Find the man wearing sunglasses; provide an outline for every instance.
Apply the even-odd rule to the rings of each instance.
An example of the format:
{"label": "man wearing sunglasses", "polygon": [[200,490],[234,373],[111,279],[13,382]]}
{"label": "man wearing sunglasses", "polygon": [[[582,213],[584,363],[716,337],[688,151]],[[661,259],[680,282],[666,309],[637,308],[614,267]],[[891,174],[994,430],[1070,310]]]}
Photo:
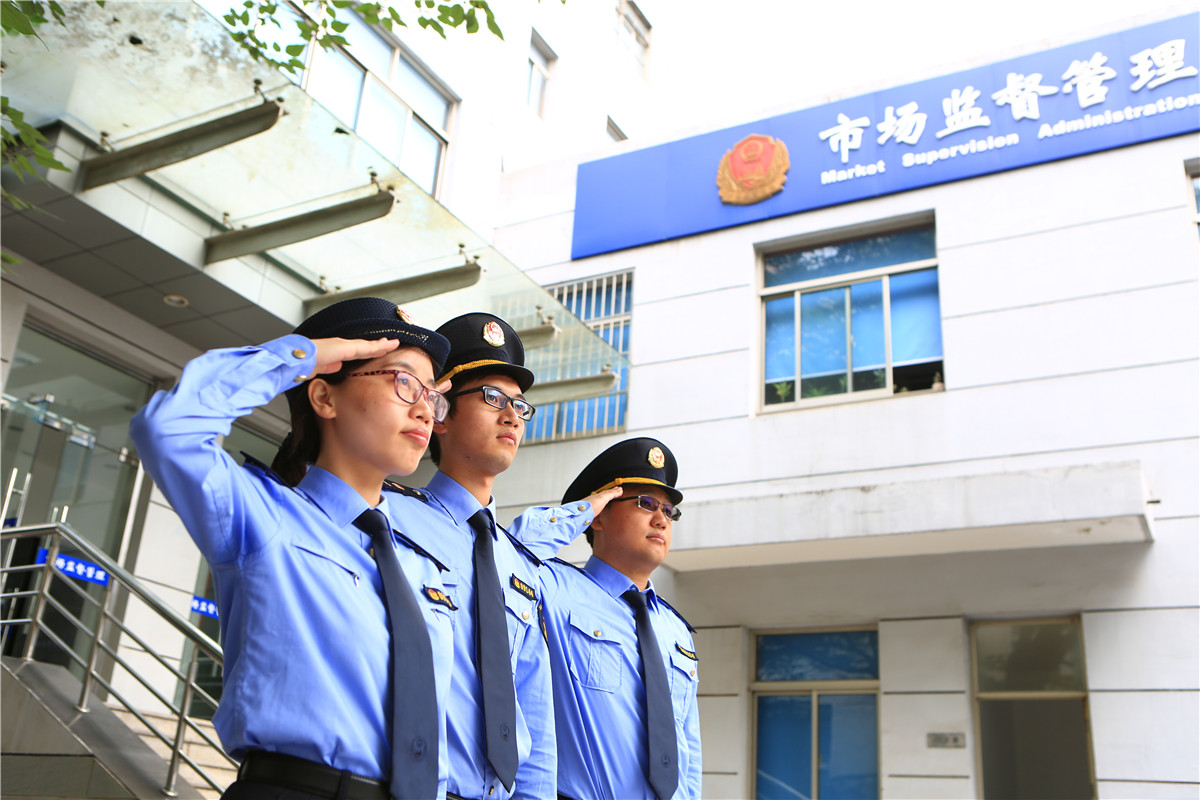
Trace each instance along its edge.
{"label": "man wearing sunglasses", "polygon": [[423,490],[423,499],[409,498],[402,511],[412,538],[447,568],[441,577],[446,596],[454,608],[454,662],[446,711],[449,764],[448,799],[491,800],[554,798],[556,790],[556,747],[548,650],[539,624],[538,559],[497,526],[492,488],[495,478],[512,464],[528,421],[536,411],[522,396],[535,379],[524,366],[523,346],[512,327],[493,314],[470,313],[448,321],[437,330],[450,341],[450,353],[438,382],[449,404],[445,414],[435,419],[429,450],[439,470]]}
{"label": "man wearing sunglasses", "polygon": [[[690,800],[701,797],[701,752],[697,703],[698,663],[689,623],[657,595],[649,576],[667,557],[683,493],[676,489],[677,463],[670,449],[658,440],[644,437],[619,442],[596,457],[578,476],[563,495],[563,510],[577,508],[584,499],[600,507],[585,533],[594,553],[582,569],[556,558],[539,570],[553,676],[558,752],[558,797],[570,800]],[[548,556],[561,544],[537,518],[540,508],[525,513],[519,534],[536,554]],[[622,493],[604,505],[593,501],[615,487]]]}

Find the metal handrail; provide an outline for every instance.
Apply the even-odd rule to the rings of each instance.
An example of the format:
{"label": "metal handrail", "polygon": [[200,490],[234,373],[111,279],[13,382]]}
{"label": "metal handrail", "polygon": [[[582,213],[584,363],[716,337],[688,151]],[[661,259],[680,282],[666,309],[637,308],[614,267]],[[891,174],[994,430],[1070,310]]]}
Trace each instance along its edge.
{"label": "metal handrail", "polygon": [[[55,644],[84,673],[77,709],[86,713],[93,687],[97,685],[149,730],[150,734],[171,749],[166,780],[161,790],[164,796],[174,797],[180,767],[184,763],[217,792],[225,789],[184,752],[185,734],[189,729],[233,766],[237,765],[187,713],[194,696],[215,709],[215,700],[195,682],[199,655],[203,653],[223,666],[222,647],[158,597],[107,554],[63,521],[4,529],[0,534],[0,547],[7,549],[0,570],[0,601],[8,602],[10,615],[22,598],[34,605],[31,613],[0,619],[0,637],[5,641],[13,630],[23,629],[27,631],[22,657],[30,661],[40,635]],[[112,613],[113,587],[117,585],[147,606],[160,619],[165,621],[194,646],[185,675]],[[114,630],[134,641],[184,689],[178,707],[164,696],[163,692],[105,641]],[[103,675],[100,663],[106,659],[111,668],[119,667],[167,709],[175,724],[173,732],[160,731],[141,709],[136,708]],[[109,578],[99,601],[54,566],[64,545],[105,570]],[[56,579],[85,603],[92,605],[98,613],[94,630],[51,595],[51,587]],[[83,658],[46,623],[47,610],[91,638]],[[46,551],[45,564],[12,564],[17,539],[38,539]],[[33,574],[37,588],[8,591],[9,577],[22,574]]]}

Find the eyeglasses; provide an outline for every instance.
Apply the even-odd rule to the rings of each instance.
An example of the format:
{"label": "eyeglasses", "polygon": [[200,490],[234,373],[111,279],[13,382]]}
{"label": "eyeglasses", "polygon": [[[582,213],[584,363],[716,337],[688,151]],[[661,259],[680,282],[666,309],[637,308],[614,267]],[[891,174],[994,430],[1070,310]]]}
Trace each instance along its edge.
{"label": "eyeglasses", "polygon": [[678,521],[681,516],[681,510],[676,506],[672,504],[660,501],[655,497],[643,495],[633,497],[622,497],[616,499],[611,502],[618,502],[636,500],[639,508],[652,513],[661,509],[665,516],[674,521]]}
{"label": "eyeglasses", "polygon": [[434,420],[440,422],[444,420],[449,411],[449,402],[443,394],[427,387],[414,375],[406,371],[397,369],[382,369],[378,370],[352,373],[345,377],[369,376],[387,374],[393,375],[395,392],[398,398],[407,404],[415,404],[423,397],[431,408]]}
{"label": "eyeglasses", "polygon": [[523,400],[510,397],[495,387],[487,385],[480,386],[454,393],[448,397],[455,397],[476,392],[481,392],[486,403],[494,408],[502,410],[510,404],[517,416],[524,420],[529,420],[534,416],[536,409],[533,405]]}

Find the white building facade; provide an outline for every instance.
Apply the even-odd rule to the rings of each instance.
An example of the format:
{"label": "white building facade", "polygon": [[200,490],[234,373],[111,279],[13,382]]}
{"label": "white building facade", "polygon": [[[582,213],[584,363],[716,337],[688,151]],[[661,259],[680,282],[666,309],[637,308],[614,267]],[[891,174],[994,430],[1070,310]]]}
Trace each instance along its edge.
{"label": "white building facade", "polygon": [[[893,89],[583,164],[557,164],[523,172],[495,242],[544,285],[631,272],[629,404],[625,435],[658,436],[678,455],[685,500],[662,581],[665,594],[698,629],[706,797],[1196,797],[1200,791],[1197,620],[1197,154],[1194,16],[1136,32],[1116,36],[1032,51],[990,69]],[[1044,149],[1095,125],[1129,138],[1135,117],[1121,100],[1116,114],[1069,77],[1073,62],[1101,69],[1104,85],[1139,91],[1138,53],[1171,41],[1179,49],[1178,80],[1158,82],[1171,99],[1145,114],[1179,114],[1180,133],[1069,153]],[[555,499],[562,480],[617,437],[527,447],[498,490],[513,510]],[[791,161],[785,184],[746,206],[719,199],[721,159],[755,137],[744,186],[775,179],[783,141]],[[978,116],[968,137],[935,136],[972,108]],[[914,176],[940,160],[960,171],[938,181]],[[1003,91],[1037,72],[1035,97]]]}

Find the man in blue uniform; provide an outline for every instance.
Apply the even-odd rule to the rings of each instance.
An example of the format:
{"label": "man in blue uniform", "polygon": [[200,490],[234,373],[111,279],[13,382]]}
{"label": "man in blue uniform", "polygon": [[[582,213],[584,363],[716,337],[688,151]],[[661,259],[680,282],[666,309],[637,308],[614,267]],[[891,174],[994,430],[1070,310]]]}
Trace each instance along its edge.
{"label": "man in blue uniform", "polygon": [[448,568],[441,581],[454,606],[454,663],[447,714],[450,771],[447,796],[481,800],[503,800],[510,797],[546,800],[556,793],[556,755],[550,668],[545,640],[538,624],[537,559],[496,525],[493,479],[511,465],[534,408],[522,399],[535,378],[524,366],[524,349],[514,329],[492,314],[472,313],[453,319],[437,330],[451,342],[451,351],[438,385],[451,380],[449,415],[434,425],[430,451],[439,470],[423,491],[427,502],[412,498],[399,509],[406,531]]}
{"label": "man in blue uniform", "polygon": [[[599,507],[586,532],[594,553],[582,569],[555,558],[540,570],[553,676],[559,765],[557,791],[569,800],[692,800],[701,794],[701,752],[697,703],[698,662],[689,624],[656,593],[649,575],[667,556],[682,494],[676,487],[677,463],[669,448],[653,438],[636,438],[615,444],[591,462],[565,492],[561,512],[550,510],[550,516],[586,521],[590,504]],[[522,517],[521,535],[539,555],[562,544],[553,531],[547,535],[547,509],[532,509]],[[622,493],[614,499],[607,498],[614,486]]]}

